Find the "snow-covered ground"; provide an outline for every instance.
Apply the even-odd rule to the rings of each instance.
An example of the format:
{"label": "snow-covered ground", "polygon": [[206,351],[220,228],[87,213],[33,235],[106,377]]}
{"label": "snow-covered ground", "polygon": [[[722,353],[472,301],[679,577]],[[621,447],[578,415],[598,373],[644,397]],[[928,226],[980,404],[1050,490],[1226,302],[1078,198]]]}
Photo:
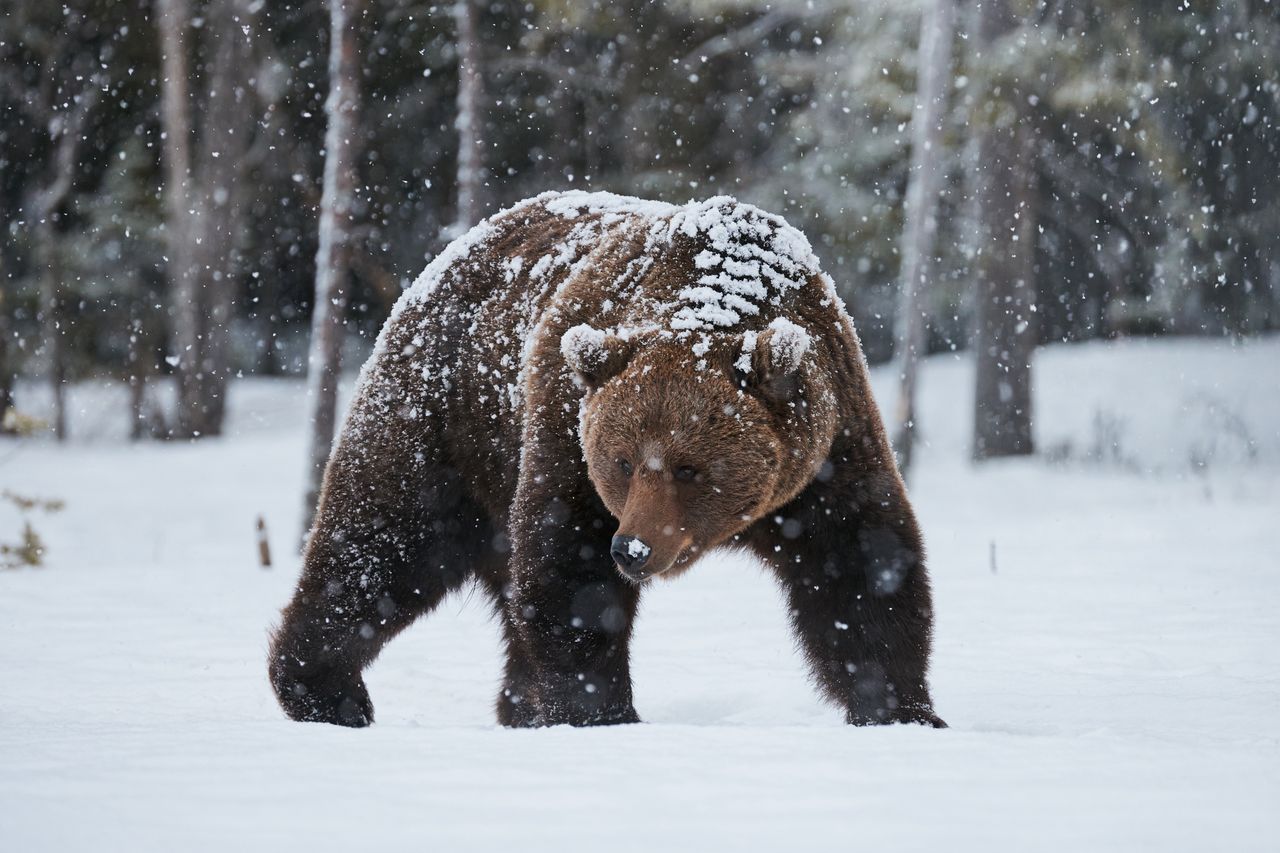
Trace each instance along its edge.
{"label": "snow-covered ground", "polygon": [[[496,631],[478,596],[460,595],[390,645],[368,676],[379,722],[367,731],[286,722],[264,678],[268,631],[293,582],[304,451],[301,386],[293,381],[246,380],[233,388],[231,437],[187,447],[119,441],[120,393],[84,387],[73,396],[73,443],[0,442],[0,487],[66,500],[63,513],[32,518],[49,546],[46,568],[0,572],[0,848],[7,850],[611,850],[1275,850],[1280,823],[1280,339],[1242,342],[1132,342],[1051,348],[1037,354],[1038,458],[973,467],[966,460],[972,367],[965,359],[933,358],[923,373],[925,447],[910,487],[929,543],[938,622],[932,679],[937,706],[952,728],[846,728],[808,685],[772,581],[747,559],[722,554],[647,594],[633,651],[637,706],[647,724],[606,729],[509,731],[495,727],[490,706],[500,673]],[[267,572],[257,566],[254,520],[267,518],[278,565]],[[20,522],[9,506],[0,511],[0,541],[13,540]],[[25,408],[40,408],[39,390],[26,389]]]}

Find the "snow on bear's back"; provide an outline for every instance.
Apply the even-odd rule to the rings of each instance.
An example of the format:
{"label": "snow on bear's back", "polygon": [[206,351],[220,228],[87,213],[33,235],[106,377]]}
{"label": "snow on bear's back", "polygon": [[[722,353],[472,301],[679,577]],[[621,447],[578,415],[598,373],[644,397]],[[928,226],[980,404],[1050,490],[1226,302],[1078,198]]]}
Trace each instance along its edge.
{"label": "snow on bear's back", "polygon": [[677,237],[689,238],[702,248],[696,253],[692,278],[678,293],[667,324],[676,331],[732,329],[745,319],[759,314],[764,303],[779,305],[789,293],[799,290],[810,277],[820,274],[819,264],[805,236],[782,218],[724,195],[678,206],[608,193],[573,191],[543,195],[528,203],[542,203],[548,212],[568,219],[593,214],[604,229],[625,220],[641,220],[646,236],[645,255],[651,258],[672,246]]}

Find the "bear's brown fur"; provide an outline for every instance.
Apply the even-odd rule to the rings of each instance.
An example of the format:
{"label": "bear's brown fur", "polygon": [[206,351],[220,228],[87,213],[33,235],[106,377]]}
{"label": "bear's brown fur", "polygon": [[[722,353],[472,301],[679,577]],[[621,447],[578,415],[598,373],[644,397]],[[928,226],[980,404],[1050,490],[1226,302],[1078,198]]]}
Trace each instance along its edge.
{"label": "bear's brown fur", "polygon": [[919,722],[940,726],[926,686],[932,615],[921,537],[887,442],[853,325],[802,236],[780,219],[726,198],[678,207],[603,194],[549,193],[498,214],[449,246],[399,302],[363,372],[348,420],[331,456],[299,586],[271,643],[270,680],[290,718],[361,726],[374,718],[361,673],[389,639],[471,577],[493,597],[509,653],[496,713],[506,726],[636,722],[627,660],[632,623],[644,582],[656,575],[674,576],[716,545],[736,544],[750,549],[774,570],[786,591],[792,623],[820,688],[854,723]]}

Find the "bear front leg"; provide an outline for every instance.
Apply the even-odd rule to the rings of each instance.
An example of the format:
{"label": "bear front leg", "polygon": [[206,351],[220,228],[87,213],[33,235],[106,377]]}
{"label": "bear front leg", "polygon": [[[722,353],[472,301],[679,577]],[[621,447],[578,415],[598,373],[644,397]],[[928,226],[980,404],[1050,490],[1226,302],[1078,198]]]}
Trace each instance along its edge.
{"label": "bear front leg", "polygon": [[537,727],[542,719],[541,703],[537,672],[525,653],[523,644],[505,607],[502,613],[507,658],[504,667],[503,681],[494,707],[500,725],[515,728]]}
{"label": "bear front leg", "polygon": [[525,489],[522,483],[513,526],[512,582],[507,592],[506,615],[513,627],[508,675],[529,685],[520,697],[525,707],[513,707],[499,717],[506,725],[599,725],[639,722],[633,703],[628,651],[639,596],[639,588],[622,578],[611,562],[608,545],[614,524],[593,492],[579,499],[544,488]]}
{"label": "bear front leg", "polygon": [[355,449],[345,439],[333,456],[326,473],[323,495],[304,555],[302,576],[271,643],[269,677],[283,711],[294,720],[362,727],[373,722],[373,707],[361,675],[387,641],[417,618],[433,609],[447,593],[463,584],[488,536],[489,526],[465,494],[459,473],[445,464],[406,455],[403,447],[389,444]]}
{"label": "bear front leg", "polygon": [[526,656],[515,624],[507,606],[510,588],[510,565],[504,560],[501,565],[476,573],[495,604],[501,624],[506,656],[502,683],[495,704],[495,712],[500,725],[516,728],[532,727],[538,725],[540,703],[538,699],[536,670]]}
{"label": "bear front leg", "polygon": [[846,709],[847,722],[857,725],[903,722],[942,727],[946,725],[934,712],[926,680],[932,629],[932,603],[920,534],[899,477],[884,474],[878,488],[852,478],[841,483],[837,474],[815,482],[790,504],[755,524],[745,536],[753,550],[775,570],[786,591],[794,630],[822,692]]}

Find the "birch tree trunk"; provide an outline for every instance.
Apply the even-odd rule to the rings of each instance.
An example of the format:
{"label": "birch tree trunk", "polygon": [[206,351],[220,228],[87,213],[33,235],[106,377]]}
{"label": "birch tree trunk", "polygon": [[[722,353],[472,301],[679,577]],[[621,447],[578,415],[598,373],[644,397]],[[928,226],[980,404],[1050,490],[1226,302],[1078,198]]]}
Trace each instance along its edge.
{"label": "birch tree trunk", "polygon": [[917,101],[912,122],[912,151],[902,250],[901,292],[896,343],[900,380],[895,442],[900,467],[905,473],[911,465],[917,423],[916,394],[919,360],[926,347],[927,290],[934,273],[939,195],[946,170],[946,160],[941,143],[949,82],[954,21],[954,0],[930,0],[923,9],[917,71]]}
{"label": "birch tree trunk", "polygon": [[476,10],[474,0],[456,0],[454,7],[457,37],[458,77],[456,130],[458,134],[457,176],[457,198],[455,219],[447,234],[451,238],[458,237],[478,221],[481,209],[482,173],[483,169],[480,133],[480,111],[483,88]]}
{"label": "birch tree trunk", "polygon": [[325,467],[335,435],[338,382],[347,302],[350,258],[350,226],[355,179],[356,123],[359,94],[359,55],[356,17],[359,0],[329,0],[330,20],[329,94],[326,103],[325,165],[320,217],[315,292],[308,363],[308,395],[312,422],[307,491],[304,500],[303,531],[311,530]]}
{"label": "birch tree trunk", "polygon": [[[1021,104],[1025,101],[1014,82],[1004,81],[991,92],[989,107],[978,124],[974,171],[979,250],[975,261],[977,327],[975,341],[976,372],[973,459],[980,460],[993,457],[1030,454],[1033,450],[1032,431],[1031,362],[1036,340],[1034,262],[1035,244],[1034,137]],[[998,40],[1015,29],[1017,22],[1006,0],[985,0],[979,8],[974,44],[988,62]]]}

